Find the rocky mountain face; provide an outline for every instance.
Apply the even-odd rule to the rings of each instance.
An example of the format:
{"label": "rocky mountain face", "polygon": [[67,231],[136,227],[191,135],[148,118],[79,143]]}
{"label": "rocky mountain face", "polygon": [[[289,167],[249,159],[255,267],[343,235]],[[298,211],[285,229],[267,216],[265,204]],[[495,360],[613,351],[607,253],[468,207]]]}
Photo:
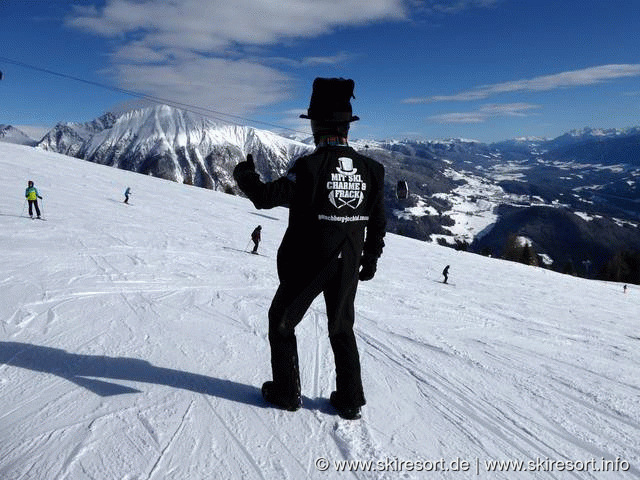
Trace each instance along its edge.
{"label": "rocky mountain face", "polygon": [[232,191],[236,189],[231,173],[235,165],[246,157],[247,152],[253,154],[258,171],[268,180],[285,172],[290,161],[310,151],[310,147],[302,143],[286,139],[267,131],[251,128],[218,123],[194,114],[163,105],[152,107],[130,111],[119,115],[108,113],[89,123],[60,123],[43,138],[37,147],[98,163],[205,188]]}
{"label": "rocky mountain face", "polygon": [[[570,132],[555,139],[524,138],[489,144],[469,140],[352,142],[355,149],[383,163],[386,170],[385,198],[389,231],[412,237],[500,255],[509,235],[516,234],[527,238],[538,253],[545,255],[557,270],[567,261],[579,265],[587,260],[595,266],[604,265],[613,252],[625,248],[640,250],[640,190],[640,127],[623,130],[586,129]],[[310,140],[288,139],[268,131],[220,123],[167,106],[156,106],[117,114],[110,113],[85,124],[60,123],[43,138],[38,147],[99,163],[202,187],[238,193],[231,171],[249,152],[253,154],[259,172],[265,181],[282,176],[293,160],[312,151]],[[410,194],[408,199],[400,200],[395,196],[396,183],[401,180],[408,183]]]}

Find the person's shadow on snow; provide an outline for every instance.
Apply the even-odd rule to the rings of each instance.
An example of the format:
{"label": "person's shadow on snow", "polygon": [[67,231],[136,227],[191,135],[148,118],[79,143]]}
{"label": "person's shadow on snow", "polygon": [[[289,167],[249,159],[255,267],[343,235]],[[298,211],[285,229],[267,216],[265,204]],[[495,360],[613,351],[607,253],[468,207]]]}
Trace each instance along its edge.
{"label": "person's shadow on snow", "polygon": [[61,349],[16,342],[0,342],[0,364],[52,374],[68,380],[101,396],[109,396],[130,393],[140,393],[137,389],[103,380],[122,380],[162,385],[192,391],[254,406],[267,407],[259,388],[227,380],[152,365],[147,361],[134,358],[112,357],[69,353]]}

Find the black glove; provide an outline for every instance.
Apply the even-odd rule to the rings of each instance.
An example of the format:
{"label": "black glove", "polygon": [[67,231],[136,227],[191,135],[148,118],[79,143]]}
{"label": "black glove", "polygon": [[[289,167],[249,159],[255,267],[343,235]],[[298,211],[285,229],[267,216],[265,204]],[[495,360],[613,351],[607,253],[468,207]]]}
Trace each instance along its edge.
{"label": "black glove", "polygon": [[376,272],[377,266],[377,258],[365,254],[361,260],[361,265],[362,267],[359,273],[359,277],[360,281],[367,281],[373,279]]}
{"label": "black glove", "polygon": [[235,180],[238,181],[238,177],[243,175],[247,173],[255,173],[255,165],[251,154],[247,154],[247,160],[243,162],[238,163],[238,164],[234,169],[233,174]]}
{"label": "black glove", "polygon": [[38,196],[39,199],[43,199],[43,197],[42,196]]}

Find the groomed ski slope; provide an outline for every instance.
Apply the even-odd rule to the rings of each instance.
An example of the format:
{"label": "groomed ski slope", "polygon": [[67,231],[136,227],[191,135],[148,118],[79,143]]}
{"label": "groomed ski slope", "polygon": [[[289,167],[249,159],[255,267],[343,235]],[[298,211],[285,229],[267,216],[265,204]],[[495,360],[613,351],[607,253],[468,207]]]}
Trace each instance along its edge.
{"label": "groomed ski slope", "polygon": [[[585,280],[390,235],[375,280],[361,284],[356,302],[358,336],[367,402],[360,422],[348,422],[333,415],[327,399],[334,386],[333,363],[321,298],[314,303],[298,330],[304,408],[294,414],[267,407],[258,389],[270,376],[266,313],[277,285],[275,254],[288,220],[285,208],[257,212],[248,200],[127,172],[26,147],[0,144],[0,479],[179,479],[476,478],[633,479],[640,474],[640,288],[633,286],[623,295],[622,285]],[[44,198],[45,223],[19,216],[27,182],[31,178]],[[488,472],[486,462],[494,460],[533,461],[534,473]],[[378,472],[336,472],[335,461],[372,461]],[[244,253],[252,229],[263,225],[262,257]],[[553,461],[589,462],[582,471],[558,471]],[[628,471],[595,472],[603,457]],[[442,472],[457,460],[470,462],[468,472]],[[450,263],[450,285],[441,284],[441,270]],[[125,187],[132,187],[131,206],[122,204]]]}

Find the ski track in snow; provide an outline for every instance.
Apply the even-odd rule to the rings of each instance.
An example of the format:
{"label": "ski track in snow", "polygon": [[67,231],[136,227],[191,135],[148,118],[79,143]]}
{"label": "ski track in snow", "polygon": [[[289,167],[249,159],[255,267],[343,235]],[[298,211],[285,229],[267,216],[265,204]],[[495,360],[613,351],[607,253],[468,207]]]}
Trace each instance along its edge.
{"label": "ski track in snow", "polygon": [[[287,210],[275,209],[259,219],[265,235],[260,247],[270,258],[241,253],[257,221],[252,205],[244,199],[159,180],[27,148],[0,144],[0,188],[9,194],[0,199],[0,479],[141,479],[460,478],[632,479],[640,475],[640,378],[639,287],[633,286],[623,295],[621,285],[577,279],[542,270],[477,256],[390,235],[374,281],[360,283],[356,306],[356,327],[367,399],[362,421],[350,422],[337,418],[327,400],[334,387],[333,361],[322,298],[316,299],[297,330],[304,406],[295,414],[271,408],[260,398],[260,385],[270,377],[266,314],[277,285],[275,254],[287,222]],[[557,460],[623,459],[631,464],[628,472],[532,472],[519,474],[475,471],[476,463],[488,460],[529,460],[539,458]],[[329,460],[411,461],[467,459],[474,468],[468,472],[355,472],[319,471],[314,463],[320,456]],[[47,222],[28,222],[17,216],[26,179],[32,178],[45,198]],[[120,191],[128,184],[136,194],[136,209],[118,206]],[[449,263],[455,287],[441,285],[439,272]],[[78,192],[92,193],[77,207]]]}

